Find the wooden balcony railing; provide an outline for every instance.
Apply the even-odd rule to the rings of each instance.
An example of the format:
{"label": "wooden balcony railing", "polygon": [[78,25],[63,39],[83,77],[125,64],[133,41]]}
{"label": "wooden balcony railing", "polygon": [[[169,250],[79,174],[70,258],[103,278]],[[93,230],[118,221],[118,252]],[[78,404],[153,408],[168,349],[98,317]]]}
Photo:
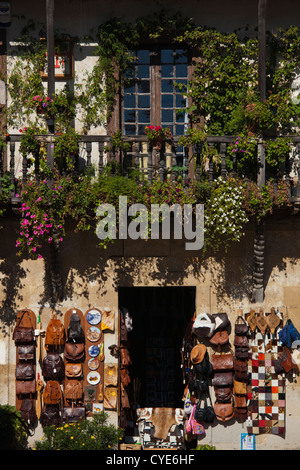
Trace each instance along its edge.
{"label": "wooden balcony railing", "polygon": [[[243,174],[239,174],[238,167],[238,155],[229,158],[227,150],[229,145],[237,138],[233,136],[208,136],[207,141],[208,147],[218,148],[219,162],[217,168],[213,158],[208,158],[204,169],[201,154],[201,145],[197,145],[192,148],[178,147],[178,138],[174,140],[174,145],[166,145],[163,150],[156,150],[151,147],[145,136],[128,137],[123,139],[130,144],[130,148],[127,152],[113,151],[106,151],[106,147],[111,140],[109,136],[91,135],[80,136],[78,152],[74,157],[74,171],[78,172],[84,168],[94,167],[96,172],[100,173],[104,170],[105,166],[113,161],[121,168],[125,177],[134,169],[140,171],[141,176],[151,183],[155,174],[161,179],[165,178],[166,172],[174,178],[179,172],[185,179],[208,180],[210,184],[220,175],[225,178],[230,173],[233,177],[238,175],[250,180],[258,180],[261,171],[259,157],[263,149],[263,142],[258,140],[257,145],[258,153],[257,168],[249,172],[247,167],[243,168]],[[33,178],[39,183],[41,170],[39,155],[30,155],[34,160],[34,164],[29,169],[27,158],[22,156],[19,151],[20,135],[12,134],[8,136],[6,148],[0,150],[0,192],[1,190],[1,178],[5,172],[9,172],[11,182],[14,187],[18,179],[24,187],[29,178]],[[276,172],[269,172],[267,164],[263,170],[267,180],[271,176],[276,186],[276,179],[284,178],[290,185],[292,199],[300,199],[300,136],[291,137],[293,143],[291,152],[284,164],[277,168]],[[53,135],[38,135],[38,139],[47,151],[55,146]],[[53,162],[47,161],[51,168]],[[14,197],[13,191],[10,196]]]}

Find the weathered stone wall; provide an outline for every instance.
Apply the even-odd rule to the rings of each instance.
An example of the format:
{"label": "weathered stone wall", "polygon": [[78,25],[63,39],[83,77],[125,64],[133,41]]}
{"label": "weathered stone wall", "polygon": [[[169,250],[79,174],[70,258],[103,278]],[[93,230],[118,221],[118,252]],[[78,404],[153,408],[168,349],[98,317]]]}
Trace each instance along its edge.
{"label": "weathered stone wall", "polygon": [[[233,323],[239,306],[246,313],[252,307],[263,307],[267,312],[272,307],[276,307],[300,329],[299,305],[300,279],[299,241],[300,225],[297,217],[267,223],[266,236],[266,287],[264,305],[251,305],[251,287],[253,232],[251,225],[244,239],[233,247],[224,257],[194,257],[188,258],[182,241],[118,241],[105,251],[97,246],[98,241],[95,235],[69,232],[62,246],[60,257],[60,268],[64,293],[63,299],[54,306],[49,304],[48,262],[43,260],[18,262],[15,256],[15,230],[19,221],[12,218],[3,221],[1,233],[0,262],[1,281],[0,286],[0,319],[1,323],[0,350],[0,403],[15,404],[15,347],[11,337],[17,310],[27,307],[39,314],[44,328],[50,319],[53,306],[60,316],[72,307],[79,308],[84,313],[91,307],[109,306],[118,310],[118,287],[143,286],[196,286],[196,313],[226,311]],[[299,425],[299,404],[300,394],[298,377],[295,382],[287,381],[286,438],[265,435],[256,437],[257,448],[268,449],[293,449],[299,447],[296,430]],[[220,424],[209,428],[202,443],[210,443],[221,449],[240,449],[240,432],[247,432],[240,423],[224,427]],[[114,333],[105,334],[105,354],[111,363],[115,361],[107,347],[118,342],[117,328]],[[37,439],[42,430],[38,428],[31,440]],[[116,424],[116,416],[113,412],[111,418]]]}

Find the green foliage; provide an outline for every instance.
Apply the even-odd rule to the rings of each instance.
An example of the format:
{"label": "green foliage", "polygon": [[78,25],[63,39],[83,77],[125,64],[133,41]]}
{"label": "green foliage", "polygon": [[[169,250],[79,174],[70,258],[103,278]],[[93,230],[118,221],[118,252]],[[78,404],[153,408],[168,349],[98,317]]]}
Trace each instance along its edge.
{"label": "green foliage", "polygon": [[26,425],[24,421],[21,417],[20,411],[16,411],[16,409],[14,406],[6,405],[0,405],[0,450],[26,450],[28,445],[27,440],[28,435],[27,434]]}
{"label": "green foliage", "polygon": [[44,437],[39,441],[35,441],[35,450],[113,450],[118,448],[118,444],[123,435],[123,430],[112,425],[107,424],[108,415],[105,413],[100,413],[98,414],[94,414],[92,418],[76,423],[66,424],[60,427],[50,426],[44,428]]}

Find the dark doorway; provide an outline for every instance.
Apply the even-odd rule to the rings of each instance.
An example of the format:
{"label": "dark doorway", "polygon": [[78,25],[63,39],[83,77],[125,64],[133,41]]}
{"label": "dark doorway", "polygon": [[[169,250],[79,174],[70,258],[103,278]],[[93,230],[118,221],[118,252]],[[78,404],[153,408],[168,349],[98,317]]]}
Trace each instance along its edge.
{"label": "dark doorway", "polygon": [[133,383],[136,378],[140,385],[136,402],[139,407],[183,407],[182,399],[184,386],[181,364],[181,353],[182,342],[186,329],[195,311],[195,287],[131,287],[119,289],[119,306],[127,309],[132,319],[133,328],[129,335],[129,347],[132,364],[130,368],[130,375]]}

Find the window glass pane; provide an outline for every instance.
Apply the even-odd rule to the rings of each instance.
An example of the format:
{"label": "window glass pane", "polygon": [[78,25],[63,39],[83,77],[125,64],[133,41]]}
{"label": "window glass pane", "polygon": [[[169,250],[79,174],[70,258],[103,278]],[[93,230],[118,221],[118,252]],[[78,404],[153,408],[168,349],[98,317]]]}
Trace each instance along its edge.
{"label": "window glass pane", "polygon": [[124,126],[125,134],[126,135],[135,135],[136,133],[136,129],[135,125],[126,125]]}
{"label": "window glass pane", "polygon": [[137,70],[137,74],[138,78],[149,78],[150,76],[150,69],[149,65],[138,65]]}
{"label": "window glass pane", "polygon": [[138,111],[138,122],[141,123],[146,123],[146,124],[150,123],[150,110],[141,110],[143,111]]}
{"label": "window glass pane", "polygon": [[162,49],[161,52],[161,60],[162,64],[166,64],[168,63],[173,64],[173,59],[174,61],[173,54],[173,50],[171,49]]}
{"label": "window glass pane", "polygon": [[139,126],[138,124],[138,135],[145,135],[145,126],[144,124],[140,124]]}
{"label": "window glass pane", "polygon": [[184,125],[176,125],[176,135],[184,135]]}
{"label": "window glass pane", "polygon": [[175,52],[175,62],[176,64],[183,63],[187,63],[187,61],[186,52],[182,49],[176,49]]}
{"label": "window glass pane", "polygon": [[173,109],[163,109],[161,114],[161,118],[163,123],[173,123]]}
{"label": "window glass pane", "polygon": [[187,77],[187,64],[179,64],[175,66],[176,73],[176,77]]}
{"label": "window glass pane", "polygon": [[138,107],[141,108],[150,108],[150,95],[139,95],[138,98]]}
{"label": "window glass pane", "polygon": [[181,95],[177,94],[175,95],[176,99],[176,106],[177,108],[181,108],[186,107],[186,99]]}
{"label": "window glass pane", "polygon": [[125,94],[123,98],[123,102],[124,108],[134,108],[135,106],[135,95]]}
{"label": "window glass pane", "polygon": [[124,112],[124,122],[135,122],[135,111],[133,110],[129,110],[125,109]]}
{"label": "window glass pane", "polygon": [[150,93],[150,81],[148,80],[141,80],[138,84],[138,93]]}
{"label": "window glass pane", "polygon": [[176,115],[176,122],[179,123],[184,123],[185,121],[185,113],[183,112],[178,112],[177,110]]}
{"label": "window glass pane", "polygon": [[173,65],[163,64],[161,66],[161,74],[163,78],[173,77]]}
{"label": "window glass pane", "polygon": [[176,91],[181,93],[186,91],[187,89],[187,80],[181,79],[177,79],[177,77],[174,81],[174,87]]}
{"label": "window glass pane", "polygon": [[148,64],[150,63],[150,51],[148,50],[139,50],[137,51],[138,61],[139,63]]}
{"label": "window glass pane", "polygon": [[164,92],[172,93],[174,90],[174,84],[173,80],[169,80],[163,79],[161,83],[161,90],[164,94]]}
{"label": "window glass pane", "polygon": [[135,93],[135,86],[134,82],[130,81],[130,82],[124,84],[124,93]]}
{"label": "window glass pane", "polygon": [[161,97],[161,106],[164,108],[169,108],[173,107],[173,95],[169,94],[162,94]]}

